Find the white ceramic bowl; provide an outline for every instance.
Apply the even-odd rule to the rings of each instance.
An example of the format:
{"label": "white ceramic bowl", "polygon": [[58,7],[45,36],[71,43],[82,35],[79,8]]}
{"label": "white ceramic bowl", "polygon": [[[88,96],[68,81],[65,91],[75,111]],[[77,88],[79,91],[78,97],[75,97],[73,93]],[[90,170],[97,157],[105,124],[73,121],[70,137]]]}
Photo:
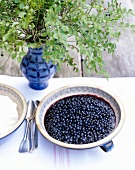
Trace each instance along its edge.
{"label": "white ceramic bowl", "polygon": [[[20,126],[24,119],[26,115],[27,107],[27,103],[25,97],[16,89],[8,85],[2,84],[0,84],[0,95],[7,96],[15,103],[17,104],[18,120],[10,129],[1,134],[0,135],[0,139],[4,137],[5,137],[10,134],[14,131]],[[8,105],[7,106],[8,108]]]}
{"label": "white ceramic bowl", "polygon": [[[91,148],[99,146],[103,147],[105,144],[105,147],[111,147],[106,149],[107,152],[109,149],[112,149],[112,139],[118,134],[122,127],[124,123],[125,117],[125,113],[124,108],[120,100],[115,95],[100,87],[89,85],[70,85],[72,86],[68,86],[60,88],[52,92],[43,98],[41,102],[38,107],[36,114],[36,123],[38,128],[42,135],[50,141],[54,143],[63,147],[69,148],[80,149]],[[76,95],[77,94],[88,94],[95,95],[102,98],[106,101],[109,102],[115,113],[116,119],[116,125],[114,130],[113,131],[113,132],[103,139],[96,142],[91,143],[87,144],[68,144],[57,140],[51,137],[47,132],[44,125],[44,120],[46,112],[51,105],[60,99],[64,98],[68,96]],[[104,148],[101,149],[105,150]]]}

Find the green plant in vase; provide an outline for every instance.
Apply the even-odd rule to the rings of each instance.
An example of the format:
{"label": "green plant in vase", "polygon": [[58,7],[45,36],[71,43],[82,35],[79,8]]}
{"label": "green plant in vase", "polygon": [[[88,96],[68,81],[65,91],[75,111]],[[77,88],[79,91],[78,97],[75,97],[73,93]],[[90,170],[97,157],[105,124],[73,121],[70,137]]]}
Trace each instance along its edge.
{"label": "green plant in vase", "polygon": [[[123,8],[120,3],[116,0],[112,0],[105,5],[105,2],[102,0],[93,0],[89,2],[91,3],[87,5],[86,0],[7,0],[0,0],[0,48],[8,52],[12,59],[16,59],[21,63],[23,56],[25,56],[27,52],[25,52],[24,47],[31,49],[37,49],[42,48],[42,58],[47,62],[52,61],[54,65],[56,64],[58,70],[64,62],[68,64],[68,65],[72,66],[75,71],[78,71],[77,65],[74,61],[74,57],[69,55],[69,50],[76,49],[79,54],[84,56],[84,65],[87,71],[94,71],[101,75],[105,75],[106,78],[108,75],[104,68],[105,64],[103,60],[103,52],[105,49],[108,53],[113,54],[116,48],[116,41],[118,41],[120,37],[122,30],[129,28],[135,32],[135,25],[130,24],[125,22],[125,18],[134,15],[132,10],[130,9]],[[73,41],[75,42],[75,46],[70,40],[69,41],[70,37],[73,37]]]}

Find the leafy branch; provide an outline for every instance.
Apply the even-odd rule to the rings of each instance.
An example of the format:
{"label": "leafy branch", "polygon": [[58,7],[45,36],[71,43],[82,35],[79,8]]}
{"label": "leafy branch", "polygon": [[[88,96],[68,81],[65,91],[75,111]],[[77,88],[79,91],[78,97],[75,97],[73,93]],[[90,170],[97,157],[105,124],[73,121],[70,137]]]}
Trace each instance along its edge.
{"label": "leafy branch", "polygon": [[[45,61],[51,60],[56,63],[60,66],[65,62],[76,70],[78,70],[74,61],[73,57],[69,55],[69,48],[77,50],[80,54],[84,56],[84,62],[85,68],[89,71],[93,70],[97,73],[107,75],[106,71],[104,69],[105,64],[103,60],[103,52],[104,50],[111,54],[115,53],[116,46],[116,42],[120,38],[121,30],[130,29],[135,33],[135,25],[124,22],[127,16],[135,15],[131,9],[122,8],[120,4],[115,0],[109,1],[106,7],[103,0],[92,0],[90,4],[86,4],[86,0],[29,0],[0,0],[0,48],[5,49],[12,57],[14,59],[21,61],[22,57],[26,54],[21,47],[25,46],[34,48],[38,48],[42,46],[45,50],[43,52],[43,57],[47,60]],[[76,45],[71,45],[71,41],[69,41],[69,37],[74,36]]]}

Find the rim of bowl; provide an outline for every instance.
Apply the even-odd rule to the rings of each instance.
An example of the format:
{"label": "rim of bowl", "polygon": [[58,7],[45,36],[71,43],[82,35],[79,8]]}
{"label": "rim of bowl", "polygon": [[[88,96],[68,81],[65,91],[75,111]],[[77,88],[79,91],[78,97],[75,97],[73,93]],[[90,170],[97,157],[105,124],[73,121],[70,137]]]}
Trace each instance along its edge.
{"label": "rim of bowl", "polygon": [[24,96],[20,91],[13,87],[12,86],[0,83],[0,86],[3,86],[16,92],[20,97],[22,101],[24,106],[22,114],[19,120],[13,125],[11,129],[10,129],[6,132],[4,134],[0,135],[0,139],[1,139],[9,135],[13,132],[21,125],[25,118],[27,110],[27,104],[26,100]]}
{"label": "rim of bowl", "polygon": [[[90,84],[72,84],[74,85],[69,85],[61,87],[55,90],[54,90],[45,96],[41,101],[37,108],[36,113],[36,114],[35,118],[37,126],[41,134],[47,139],[53,143],[57,144],[58,145],[66,148],[79,149],[93,148],[99,146],[103,146],[101,145],[105,144],[110,141],[119,133],[123,126],[125,121],[125,118],[126,116],[124,107],[120,99],[113,93],[107,90],[106,89],[99,86],[94,85]],[[121,113],[121,117],[118,125],[111,134],[110,134],[106,137],[101,140],[100,140],[96,142],[85,144],[70,144],[59,141],[53,138],[48,134],[46,130],[41,127],[40,122],[40,111],[45,100],[51,96],[53,94],[63,89],[72,87],[76,87],[79,86],[84,86],[96,88],[101,90],[107,93],[115,99],[120,108]],[[44,115],[45,116],[46,112]]]}

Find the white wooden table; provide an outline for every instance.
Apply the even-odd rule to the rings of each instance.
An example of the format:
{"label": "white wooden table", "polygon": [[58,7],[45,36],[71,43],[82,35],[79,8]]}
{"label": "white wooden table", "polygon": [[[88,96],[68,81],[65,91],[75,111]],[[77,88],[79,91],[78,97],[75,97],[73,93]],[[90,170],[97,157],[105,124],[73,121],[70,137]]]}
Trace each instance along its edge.
{"label": "white wooden table", "polygon": [[14,87],[20,91],[25,97],[27,101],[31,99],[36,100],[36,99],[41,100],[46,94],[59,87],[70,84],[75,84],[79,83],[86,84],[94,84],[103,87],[117,95],[117,96],[122,102],[124,106],[126,113],[126,120],[122,129],[118,135],[113,139],[114,145],[113,150],[107,153],[103,151],[98,147],[92,149],[78,150],[69,149],[63,148],[52,143],[47,140],[39,133],[39,147],[31,153],[27,153],[23,154],[18,152],[19,145],[23,137],[24,131],[25,122],[13,133],[7,137],[0,140],[0,170],[6,170],[10,169],[15,170],[135,170],[135,78],[110,78],[108,82],[105,78],[83,78],[79,77],[73,78],[54,78],[50,80],[48,88],[44,90],[39,91],[33,90],[29,88],[27,80],[23,77],[13,77],[1,75],[0,78],[0,83],[7,84]]}

